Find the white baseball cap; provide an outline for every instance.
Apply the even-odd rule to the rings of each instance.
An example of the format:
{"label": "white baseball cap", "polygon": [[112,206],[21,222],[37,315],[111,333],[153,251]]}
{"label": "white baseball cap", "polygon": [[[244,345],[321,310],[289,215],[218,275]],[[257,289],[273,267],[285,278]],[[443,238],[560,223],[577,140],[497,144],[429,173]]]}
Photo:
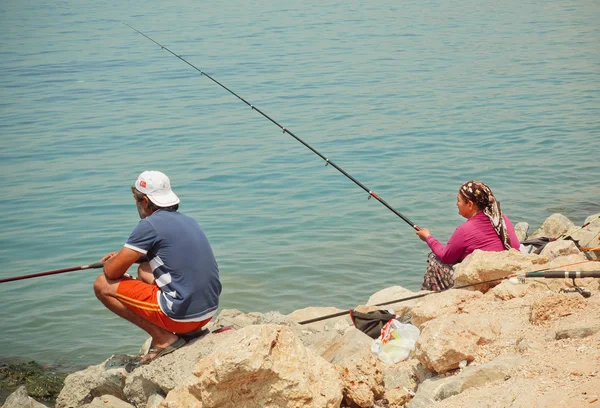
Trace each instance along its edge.
{"label": "white baseball cap", "polygon": [[178,204],[180,201],[177,195],[171,189],[170,179],[164,173],[157,171],[145,171],[140,174],[135,183],[135,188],[139,191],[144,194],[155,204],[160,207],[169,207]]}

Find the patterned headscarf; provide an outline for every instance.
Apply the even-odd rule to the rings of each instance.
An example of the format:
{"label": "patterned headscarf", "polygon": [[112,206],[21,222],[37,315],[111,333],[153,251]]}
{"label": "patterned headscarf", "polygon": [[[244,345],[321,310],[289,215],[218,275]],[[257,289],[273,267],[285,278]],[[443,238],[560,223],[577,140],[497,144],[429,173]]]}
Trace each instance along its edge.
{"label": "patterned headscarf", "polygon": [[491,190],[487,185],[480,181],[472,180],[463,184],[460,189],[459,192],[464,198],[473,202],[477,205],[478,208],[482,209],[484,213],[490,220],[494,229],[502,241],[504,246],[507,250],[511,248],[509,237],[507,231],[505,222],[503,218],[499,203],[496,199]]}

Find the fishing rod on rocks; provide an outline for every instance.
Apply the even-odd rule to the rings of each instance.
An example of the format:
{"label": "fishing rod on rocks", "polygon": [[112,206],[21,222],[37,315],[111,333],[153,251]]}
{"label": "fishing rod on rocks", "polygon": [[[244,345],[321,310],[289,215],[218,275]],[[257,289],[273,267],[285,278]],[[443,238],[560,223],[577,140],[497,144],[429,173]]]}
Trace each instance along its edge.
{"label": "fishing rod on rocks", "polygon": [[83,270],[89,269],[102,268],[104,264],[103,262],[99,262],[91,264],[79,266],[68,268],[49,271],[31,274],[2,279],[0,279],[0,283],[3,283],[13,281],[33,278],[37,277],[50,275]]}
{"label": "fishing rod on rocks", "polygon": [[[566,278],[573,279],[573,290],[561,289],[561,292],[579,292],[583,297],[588,298],[591,296],[591,292],[587,291],[575,284],[575,278],[600,278],[600,270],[594,271],[552,271],[547,268],[546,269],[518,274],[512,274],[504,277],[458,286],[437,291],[432,291],[376,304],[371,306],[383,306],[412,300],[453,289],[461,289],[476,286],[482,284],[506,280],[514,284],[525,283],[527,278],[544,278],[549,279]],[[342,316],[352,312],[352,310],[346,310],[344,311],[298,322],[298,324],[303,325]],[[591,262],[592,261],[583,261],[575,264]]]}
{"label": "fishing rod on rocks", "polygon": [[206,77],[236,97],[252,109],[277,126],[282,130],[284,134],[289,134],[291,136],[325,161],[325,166],[330,165],[356,184],[366,192],[368,193],[368,200],[372,197],[378,201],[408,224],[415,230],[420,230],[418,226],[376,194],[349,174],[336,164],[289,130],[273,119],[257,107],[253,105],[227,87],[217,80],[165,46],[156,41],[147,35],[136,29],[128,24],[124,23],[127,26],[179,59],[184,62],[197,71],[202,75]]}

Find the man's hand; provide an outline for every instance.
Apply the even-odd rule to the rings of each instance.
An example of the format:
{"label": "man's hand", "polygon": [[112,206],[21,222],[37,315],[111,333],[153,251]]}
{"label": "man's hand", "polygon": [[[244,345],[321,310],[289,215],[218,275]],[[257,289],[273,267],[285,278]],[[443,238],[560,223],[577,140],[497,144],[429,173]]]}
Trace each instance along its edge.
{"label": "man's hand", "polygon": [[105,262],[114,257],[119,253],[116,252],[112,252],[107,254],[101,259],[101,262],[105,263]]}
{"label": "man's hand", "polygon": [[103,259],[105,263],[104,266],[104,274],[109,279],[114,280],[122,278],[125,274],[130,266],[137,262],[140,257],[141,253],[128,248],[124,247],[117,253],[111,253],[106,255]]}

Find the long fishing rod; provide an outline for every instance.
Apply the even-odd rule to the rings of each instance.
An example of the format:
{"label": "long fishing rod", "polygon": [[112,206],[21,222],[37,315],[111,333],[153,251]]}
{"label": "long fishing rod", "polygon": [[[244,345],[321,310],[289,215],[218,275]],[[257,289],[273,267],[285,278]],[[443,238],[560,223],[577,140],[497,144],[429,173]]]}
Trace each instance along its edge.
{"label": "long fishing rod", "polygon": [[127,26],[138,33],[159,46],[191,67],[236,97],[243,102],[253,110],[256,111],[271,122],[280,128],[283,132],[288,134],[294,138],[326,162],[326,166],[330,165],[356,184],[369,194],[368,199],[374,198],[416,230],[419,231],[419,227],[401,213],[395,209],[379,196],[365,186],[337,165],[306,142],[300,138],[266,114],[254,105],[251,104],[243,98],[221,83],[208,74],[204,72],[188,61],[165,46],[161,44],[142,32],[125,23],[123,24]]}
{"label": "long fishing rod", "polygon": [[[460,289],[469,287],[481,284],[493,282],[509,278],[508,275],[507,277],[499,278],[465,285],[444,289],[437,291],[433,291],[419,294],[407,297],[389,301],[384,302],[373,305],[374,306],[382,306],[396,303],[400,303],[406,301],[420,298],[437,293],[440,293],[452,289]],[[312,323],[328,319],[345,315],[351,311],[349,309],[344,311],[303,321],[298,322],[298,324],[303,325]]]}
{"label": "long fishing rod", "polygon": [[[461,289],[487,283],[505,280],[509,280],[512,283],[524,283],[526,278],[567,278],[571,279],[580,278],[600,278],[600,270],[596,271],[550,271],[551,267],[537,271],[527,272],[520,274],[513,274],[503,277],[445,289],[437,291],[423,293],[407,297],[384,302],[372,306],[382,306],[420,298],[437,293],[440,293],[452,289]],[[303,325],[346,315],[350,310],[340,312],[311,319],[298,322],[298,324]],[[592,295],[582,290],[576,290],[585,297]],[[594,261],[586,261],[562,266],[561,267],[569,266],[582,263],[592,262]],[[575,284],[576,289],[578,288]]]}
{"label": "long fishing rod", "polygon": [[98,268],[102,268],[104,264],[103,262],[99,262],[91,264],[79,266],[68,268],[37,273],[32,274],[13,277],[10,278],[0,279],[0,283],[2,283],[19,280],[32,278],[37,277],[50,275],[63,273],[82,270]]}

